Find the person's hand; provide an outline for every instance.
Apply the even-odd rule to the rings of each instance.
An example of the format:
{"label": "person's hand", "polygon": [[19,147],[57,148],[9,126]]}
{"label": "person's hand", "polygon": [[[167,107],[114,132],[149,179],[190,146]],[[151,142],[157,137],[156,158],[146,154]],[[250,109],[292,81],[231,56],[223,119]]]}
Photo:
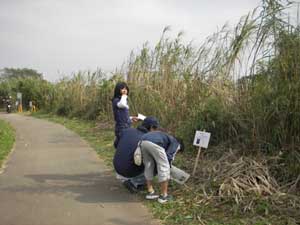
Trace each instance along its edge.
{"label": "person's hand", "polygon": [[131,120],[134,122],[138,122],[139,121],[138,117],[134,116],[132,116]]}

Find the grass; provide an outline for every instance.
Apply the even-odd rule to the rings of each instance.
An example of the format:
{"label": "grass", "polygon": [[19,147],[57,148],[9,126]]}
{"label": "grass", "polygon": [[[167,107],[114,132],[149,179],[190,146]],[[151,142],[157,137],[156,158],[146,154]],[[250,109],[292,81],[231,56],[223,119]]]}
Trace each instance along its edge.
{"label": "grass", "polygon": [[193,183],[195,181],[191,180],[187,183],[189,187],[182,187],[175,185],[171,185],[171,193],[175,196],[175,201],[166,205],[162,205],[155,202],[146,202],[146,204],[151,210],[154,216],[162,220],[163,224],[170,225],[194,225],[198,224],[213,225],[234,225],[247,224],[267,225],[271,224],[273,225],[290,224],[296,225],[297,223],[296,219],[291,218],[287,216],[272,210],[272,207],[269,202],[258,198],[253,202],[257,206],[250,211],[243,211],[239,206],[235,204],[234,199],[213,199],[213,196],[204,196],[198,186]]}
{"label": "grass", "polygon": [[[296,219],[299,215],[294,217],[288,216],[283,212],[277,211],[272,206],[268,200],[254,196],[249,201],[253,203],[251,209],[245,210],[247,206],[241,206],[236,204],[233,198],[220,197],[216,195],[213,183],[206,187],[203,182],[195,178],[191,178],[184,187],[173,182],[170,183],[170,192],[174,197],[175,200],[163,206],[155,201],[144,201],[144,204],[148,207],[155,217],[161,220],[163,224],[170,225],[192,225],[196,224],[219,225],[224,224],[228,225],[251,224],[263,225],[274,224],[296,224]],[[38,118],[45,119],[61,124],[77,133],[93,147],[101,158],[112,168],[112,159],[114,151],[112,143],[114,137],[112,125],[108,123],[98,123],[76,119],[70,119],[49,114],[38,113],[34,113],[33,116]],[[176,166],[190,170],[186,168],[187,160],[192,157],[185,158],[186,156],[177,154],[175,162]],[[142,202],[145,193],[141,193],[140,198]],[[204,194],[203,189],[206,189],[207,194]],[[193,165],[191,160],[188,164]]]}
{"label": "grass", "polygon": [[[191,148],[191,139],[194,135],[195,130],[205,130],[212,133],[210,146],[219,146],[212,150],[205,151],[206,157],[200,161],[198,177],[189,180],[188,187],[172,185],[171,190],[177,200],[165,207],[152,202],[146,202],[157,217],[162,219],[165,224],[293,224],[300,220],[300,166],[300,118],[299,89],[300,53],[299,23],[295,28],[284,15],[283,9],[289,5],[280,0],[264,0],[259,8],[240,20],[233,30],[225,26],[218,32],[209,37],[201,46],[194,46],[183,42],[181,33],[174,39],[167,36],[169,28],[165,28],[158,43],[154,46],[144,45],[140,52],[132,52],[128,63],[124,64],[124,71],[120,70],[107,77],[100,70],[95,72],[80,72],[55,84],[38,80],[26,79],[21,80],[13,79],[8,83],[0,82],[0,92],[7,93],[22,87],[21,92],[29,99],[35,97],[40,108],[62,115],[96,121],[112,117],[110,99],[116,82],[125,78],[130,88],[130,114],[141,113],[158,117],[163,127],[183,138],[190,151],[184,154],[186,158],[177,156],[176,165],[191,173],[195,153]],[[58,122],[80,134],[110,166],[114,150],[112,146],[113,134],[110,124],[83,121],[78,119],[71,120],[61,117],[37,114],[36,116]],[[277,198],[273,191],[268,196],[262,193],[270,188],[286,194]],[[228,148],[239,149],[238,157],[227,157]],[[248,160],[241,160],[243,156],[247,158],[252,157],[258,164]]]}
{"label": "grass", "polygon": [[15,133],[12,127],[6,122],[2,120],[0,120],[0,169],[2,165],[2,164],[11,150],[15,140]]}

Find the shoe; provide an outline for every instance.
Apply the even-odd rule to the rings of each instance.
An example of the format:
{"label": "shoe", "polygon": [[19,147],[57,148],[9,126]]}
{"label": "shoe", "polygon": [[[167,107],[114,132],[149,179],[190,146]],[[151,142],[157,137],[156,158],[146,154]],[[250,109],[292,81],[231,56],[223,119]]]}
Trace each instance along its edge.
{"label": "shoe", "polygon": [[160,196],[157,194],[153,191],[153,192],[147,194],[145,198],[148,200],[151,200],[156,199]]}
{"label": "shoe", "polygon": [[162,204],[166,203],[170,201],[172,201],[173,197],[172,199],[172,196],[169,195],[165,196],[160,195],[158,199],[158,202]]}
{"label": "shoe", "polygon": [[131,193],[137,193],[138,191],[138,189],[128,180],[127,180],[123,182],[123,184],[127,190]]}
{"label": "shoe", "polygon": [[137,187],[138,191],[142,191],[146,189],[146,185],[138,185]]}

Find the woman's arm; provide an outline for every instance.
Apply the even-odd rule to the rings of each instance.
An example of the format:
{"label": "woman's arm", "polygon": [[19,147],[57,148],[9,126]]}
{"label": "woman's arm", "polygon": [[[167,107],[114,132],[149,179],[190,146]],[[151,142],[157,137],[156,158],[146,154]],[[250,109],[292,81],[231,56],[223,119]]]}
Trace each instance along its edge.
{"label": "woman's arm", "polygon": [[125,108],[129,109],[129,107],[127,103],[127,95],[122,95],[120,100],[117,104],[117,107],[120,108]]}

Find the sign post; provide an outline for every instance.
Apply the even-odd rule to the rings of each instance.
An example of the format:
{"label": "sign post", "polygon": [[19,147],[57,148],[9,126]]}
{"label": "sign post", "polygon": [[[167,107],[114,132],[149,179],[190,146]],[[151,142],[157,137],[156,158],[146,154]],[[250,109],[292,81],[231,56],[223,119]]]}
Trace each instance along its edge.
{"label": "sign post", "polygon": [[196,159],[193,171],[192,176],[194,176],[196,171],[196,167],[197,168],[200,155],[201,151],[201,146],[199,146],[199,147]]}
{"label": "sign post", "polygon": [[203,131],[196,131],[193,144],[194,146],[198,146],[199,147],[196,160],[195,163],[192,175],[193,176],[195,175],[198,164],[199,159],[200,157],[201,151],[201,147],[203,148],[207,148],[210,138],[211,134],[207,132]]}

